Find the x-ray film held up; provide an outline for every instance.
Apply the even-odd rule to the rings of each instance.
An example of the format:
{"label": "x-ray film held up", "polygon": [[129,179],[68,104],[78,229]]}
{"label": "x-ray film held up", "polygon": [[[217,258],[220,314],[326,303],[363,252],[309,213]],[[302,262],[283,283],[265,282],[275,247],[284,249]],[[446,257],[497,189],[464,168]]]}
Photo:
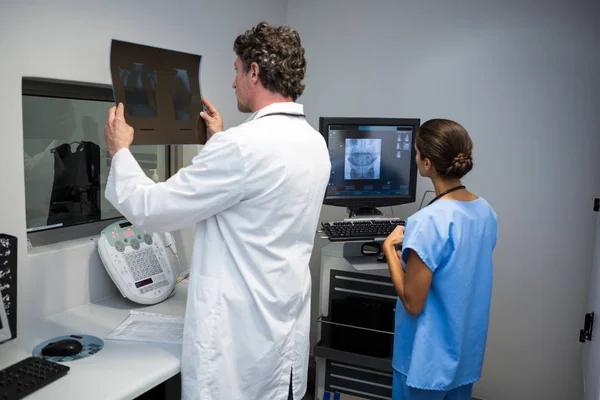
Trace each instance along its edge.
{"label": "x-ray film held up", "polygon": [[121,41],[113,39],[111,44],[110,63],[113,91],[116,105],[120,102],[124,104],[126,122],[135,129],[135,133],[133,145],[157,145],[206,144],[206,125],[199,115],[202,110],[200,75],[202,56]]}

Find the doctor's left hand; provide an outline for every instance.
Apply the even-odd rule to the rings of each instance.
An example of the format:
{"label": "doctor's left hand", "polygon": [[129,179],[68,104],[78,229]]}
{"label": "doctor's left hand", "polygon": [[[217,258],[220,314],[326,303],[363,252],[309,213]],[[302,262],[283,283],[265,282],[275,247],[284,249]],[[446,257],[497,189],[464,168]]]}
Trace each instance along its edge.
{"label": "doctor's left hand", "polygon": [[134,129],[126,123],[124,116],[124,105],[120,102],[117,107],[114,106],[109,109],[108,114],[108,121],[104,128],[104,134],[106,143],[111,156],[112,158],[121,148],[129,148],[134,138]]}

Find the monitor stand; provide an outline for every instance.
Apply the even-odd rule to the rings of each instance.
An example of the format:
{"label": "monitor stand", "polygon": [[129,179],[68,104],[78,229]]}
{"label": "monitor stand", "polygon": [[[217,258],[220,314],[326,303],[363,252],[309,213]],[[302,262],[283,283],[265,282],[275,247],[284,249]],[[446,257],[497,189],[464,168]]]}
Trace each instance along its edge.
{"label": "monitor stand", "polygon": [[384,214],[381,211],[374,207],[357,207],[349,206],[347,210],[350,219],[374,219],[385,218]]}

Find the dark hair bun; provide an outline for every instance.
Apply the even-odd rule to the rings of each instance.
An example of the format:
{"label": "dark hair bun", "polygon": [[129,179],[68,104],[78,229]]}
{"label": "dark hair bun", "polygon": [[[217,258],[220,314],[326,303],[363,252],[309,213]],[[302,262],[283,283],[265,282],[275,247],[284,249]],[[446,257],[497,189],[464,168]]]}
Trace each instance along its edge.
{"label": "dark hair bun", "polygon": [[460,179],[470,171],[473,167],[472,153],[473,149],[473,144],[469,135],[465,128],[461,125],[454,121],[445,119],[433,119],[426,122],[420,127],[415,140],[415,144],[420,153],[420,159],[429,159],[433,165],[436,173],[443,179]]}
{"label": "dark hair bun", "polygon": [[452,175],[459,179],[468,173],[473,167],[472,155],[470,154],[464,155],[462,152],[455,157],[453,159],[450,167],[448,172],[447,170],[447,175]]}

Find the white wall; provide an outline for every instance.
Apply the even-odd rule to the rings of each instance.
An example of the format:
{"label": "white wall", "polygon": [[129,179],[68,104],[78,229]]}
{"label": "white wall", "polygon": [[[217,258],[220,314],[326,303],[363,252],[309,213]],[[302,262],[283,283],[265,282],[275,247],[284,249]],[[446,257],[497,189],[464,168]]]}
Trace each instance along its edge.
{"label": "white wall", "polygon": [[[21,88],[21,76],[31,76],[88,82],[111,83],[109,68],[110,43],[112,38],[203,55],[201,80],[203,92],[222,113],[226,127],[242,122],[245,116],[238,113],[231,83],[234,77],[233,63],[236,57],[232,49],[235,36],[264,19],[278,25],[286,22],[287,0],[219,1],[146,1],[142,3],[82,1],[69,5],[35,1],[21,2],[4,0],[0,9],[0,52],[2,59],[0,66],[0,157],[3,167],[0,171],[0,181],[5,189],[0,192],[0,232],[12,234],[19,238],[19,311],[19,323],[30,317],[27,312],[33,309],[31,291],[47,291],[44,295],[38,294],[35,298],[48,298],[60,284],[60,279],[47,283],[53,288],[40,287],[39,268],[55,268],[70,259],[68,270],[75,264],[73,257],[81,261],[82,270],[97,262],[93,247],[74,243],[72,247],[67,246],[40,256],[38,251],[29,264],[26,251]],[[65,290],[88,284],[88,273],[72,274],[72,270],[64,275],[67,281]],[[183,237],[179,251],[189,252],[190,241]],[[77,298],[96,298],[93,287]],[[68,296],[63,304],[73,306],[73,296]],[[62,265],[60,270],[61,276],[67,269]]]}
{"label": "white wall", "polygon": [[[600,116],[598,112],[600,81],[600,30],[597,23],[600,11],[597,1],[493,1],[376,0],[369,2],[354,0],[289,0],[288,23],[300,32],[306,51],[308,67],[305,94],[300,98],[314,127],[318,128],[318,116],[370,116],[435,118],[442,117],[458,120],[471,133],[474,144],[474,168],[465,181],[469,189],[489,200],[499,215],[499,241],[495,257],[495,277],[489,338],[482,380],[476,385],[475,394],[490,400],[523,399],[561,400],[582,398],[581,350],[577,331],[582,327],[588,280],[592,261],[594,228],[593,197],[600,195],[600,172],[597,153],[600,148]],[[404,217],[415,211],[422,193],[432,185],[420,178],[416,204],[394,208],[395,214]],[[343,218],[345,210],[326,206],[321,216],[323,220]],[[315,250],[311,264],[314,287],[318,287],[319,248]],[[327,244],[321,239],[316,247]]]}

